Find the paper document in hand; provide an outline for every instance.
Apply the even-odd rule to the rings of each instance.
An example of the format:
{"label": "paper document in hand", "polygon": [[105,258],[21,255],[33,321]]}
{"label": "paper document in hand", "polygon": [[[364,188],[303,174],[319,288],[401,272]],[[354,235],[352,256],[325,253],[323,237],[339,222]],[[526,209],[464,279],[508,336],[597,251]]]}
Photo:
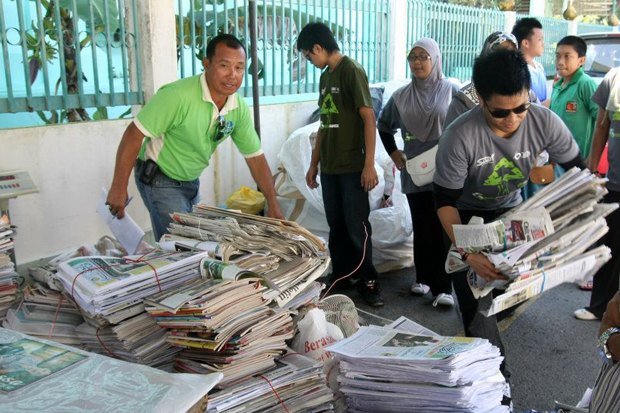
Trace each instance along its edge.
{"label": "paper document in hand", "polygon": [[125,215],[122,219],[118,219],[110,213],[108,206],[106,205],[107,193],[107,188],[102,188],[100,200],[97,208],[97,212],[99,215],[108,226],[110,230],[115,237],[124,247],[128,254],[135,254],[139,246],[145,235],[144,231],[140,228],[127,212],[125,210]]}

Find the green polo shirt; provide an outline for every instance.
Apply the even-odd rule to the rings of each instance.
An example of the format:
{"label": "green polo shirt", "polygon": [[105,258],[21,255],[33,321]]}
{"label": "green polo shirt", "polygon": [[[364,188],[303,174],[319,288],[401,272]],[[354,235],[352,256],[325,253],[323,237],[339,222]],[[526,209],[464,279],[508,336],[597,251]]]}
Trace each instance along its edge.
{"label": "green polo shirt", "polygon": [[591,99],[595,91],[597,86],[593,79],[584,72],[580,67],[575,73],[569,83],[564,86],[563,79],[558,80],[553,87],[551,99],[550,109],[560,117],[571,132],[578,145],[583,158],[589,156],[598,110],[598,106]]}
{"label": "green polo shirt", "polygon": [[[220,112],[212,99],[204,74],[179,80],[161,87],[138,114],[134,122],[145,137],[139,156],[141,160],[152,159],[168,177],[181,181],[190,181],[198,178],[209,163],[210,158],[218,145],[230,136],[241,154],[248,159],[262,154],[260,141],[253,127],[252,119],[247,104],[238,94],[230,95]],[[221,128],[217,116],[223,116],[230,127]],[[228,129],[230,133],[222,134],[221,129]],[[232,122],[232,131],[229,123]]]}

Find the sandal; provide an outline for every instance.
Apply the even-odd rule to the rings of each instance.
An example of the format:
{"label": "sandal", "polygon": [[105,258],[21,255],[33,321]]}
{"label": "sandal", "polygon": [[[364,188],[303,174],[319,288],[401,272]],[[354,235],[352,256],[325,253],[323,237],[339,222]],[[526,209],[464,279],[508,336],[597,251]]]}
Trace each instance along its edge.
{"label": "sandal", "polygon": [[586,282],[578,285],[579,289],[585,291],[591,291],[593,288],[593,283],[591,280]]}

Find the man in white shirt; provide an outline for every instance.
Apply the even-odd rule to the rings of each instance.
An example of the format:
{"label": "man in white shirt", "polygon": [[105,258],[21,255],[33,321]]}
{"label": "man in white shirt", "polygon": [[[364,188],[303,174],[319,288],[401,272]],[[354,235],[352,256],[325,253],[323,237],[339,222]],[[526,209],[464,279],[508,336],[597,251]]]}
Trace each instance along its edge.
{"label": "man in white shirt", "polygon": [[534,92],[542,104],[549,108],[549,102],[547,94],[547,83],[546,75],[543,65],[533,59],[544,55],[544,37],[542,25],[537,19],[528,17],[517,20],[513,28],[512,33],[517,39],[519,48],[528,64],[531,77],[531,88]]}

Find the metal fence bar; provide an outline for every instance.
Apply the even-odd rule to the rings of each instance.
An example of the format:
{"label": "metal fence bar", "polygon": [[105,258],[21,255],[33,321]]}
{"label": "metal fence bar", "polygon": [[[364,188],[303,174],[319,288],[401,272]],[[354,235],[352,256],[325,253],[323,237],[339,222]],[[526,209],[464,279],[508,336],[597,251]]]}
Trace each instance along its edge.
{"label": "metal fence bar", "polygon": [[4,69],[5,75],[5,79],[7,86],[7,94],[8,98],[6,102],[8,107],[8,111],[14,111],[13,102],[14,104],[13,87],[10,64],[9,63],[9,57],[8,50],[9,46],[8,41],[8,31],[4,17],[4,12],[3,3],[4,2],[0,1],[0,33],[2,45],[2,52]]}
{"label": "metal fence bar", "polygon": [[[91,53],[93,64],[93,75],[95,86],[95,90],[98,91],[100,90],[99,82],[98,63],[96,49],[97,33],[95,27],[92,27],[91,32]],[[89,17],[91,22],[95,22],[94,18],[93,5],[92,1],[89,1]],[[99,93],[96,97],[96,103],[97,107],[102,107],[102,100]]]}
{"label": "metal fence bar", "polygon": [[[39,29],[39,38],[38,40],[39,46],[46,54],[45,41],[45,31],[41,9],[41,4],[40,0],[37,0],[37,26]],[[46,58],[42,58],[41,61],[42,72],[44,83],[44,89],[46,102],[49,107],[49,96],[51,95],[50,88],[50,83],[48,67]]]}
{"label": "metal fence bar", "polygon": [[[24,30],[25,22],[23,6],[22,2],[17,2],[17,7],[19,23],[20,31],[20,41],[21,51],[23,62],[28,62],[27,51],[27,43],[26,30]],[[27,100],[30,101],[32,98],[32,91],[28,67],[25,63],[23,66]]]}

